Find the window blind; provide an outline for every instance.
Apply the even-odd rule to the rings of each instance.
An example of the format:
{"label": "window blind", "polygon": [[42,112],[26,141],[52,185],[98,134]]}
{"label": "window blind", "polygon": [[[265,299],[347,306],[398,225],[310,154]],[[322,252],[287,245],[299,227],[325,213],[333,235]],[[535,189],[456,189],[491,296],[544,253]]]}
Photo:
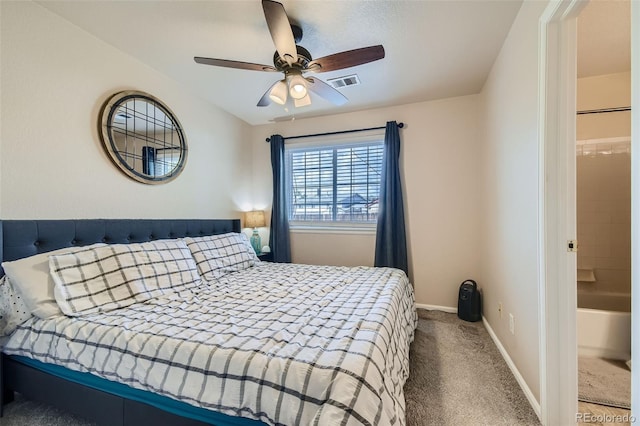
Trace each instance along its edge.
{"label": "window blind", "polygon": [[293,221],[316,222],[376,222],[377,218],[382,162],[383,142],[380,140],[372,142],[352,144],[308,147],[286,147],[287,176],[289,177],[288,192],[289,219]]}

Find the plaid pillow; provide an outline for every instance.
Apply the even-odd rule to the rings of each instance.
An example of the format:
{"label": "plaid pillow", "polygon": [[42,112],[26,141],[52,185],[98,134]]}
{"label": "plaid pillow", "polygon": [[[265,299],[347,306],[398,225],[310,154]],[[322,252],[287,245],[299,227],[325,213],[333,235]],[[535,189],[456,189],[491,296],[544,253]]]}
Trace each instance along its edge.
{"label": "plaid pillow", "polygon": [[85,251],[51,256],[49,260],[50,271],[55,285],[54,292],[57,303],[64,314],[72,316],[108,311],[123,307],[171,292],[191,288],[200,284],[201,280],[191,253],[182,240],[159,240],[142,243],[109,245]]}
{"label": "plaid pillow", "polygon": [[188,237],[183,239],[191,251],[198,267],[201,276],[206,280],[214,280],[230,273],[237,272],[253,266],[261,262],[258,258],[247,237],[244,233],[229,233],[218,235],[192,238]]}
{"label": "plaid pillow", "polygon": [[29,309],[31,314],[40,318],[47,318],[63,314],[58,305],[55,299],[54,292],[54,283],[49,270],[49,256],[54,255],[89,250],[99,246],[103,246],[106,244],[98,243],[93,245],[80,247],[68,247],[48,252],[46,252],[8,262],[3,262],[2,265],[13,286],[21,293],[25,303]]}

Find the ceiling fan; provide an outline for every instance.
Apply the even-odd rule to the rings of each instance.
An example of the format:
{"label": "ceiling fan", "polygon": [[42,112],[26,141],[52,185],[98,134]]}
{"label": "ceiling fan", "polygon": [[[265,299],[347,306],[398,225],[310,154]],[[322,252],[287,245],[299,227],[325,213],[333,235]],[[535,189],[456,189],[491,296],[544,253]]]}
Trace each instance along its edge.
{"label": "ceiling fan", "polygon": [[270,72],[284,72],[284,78],[274,83],[265,93],[256,106],[261,107],[270,105],[272,101],[283,106],[286,102],[289,95],[293,100],[295,107],[301,107],[311,104],[311,99],[309,93],[311,91],[338,106],[345,104],[348,100],[344,95],[326,83],[315,77],[305,77],[304,73],[311,72],[319,73],[343,69],[364,64],[384,58],[385,53],[382,45],[371,46],[342,52],[330,55],[314,60],[309,52],[303,47],[297,44],[302,38],[302,29],[298,26],[290,23],[284,7],[281,3],[271,0],[262,0],[262,6],[267,24],[276,49],[273,60],[274,66],[214,58],[194,57],[195,62],[200,64],[239,69]]}

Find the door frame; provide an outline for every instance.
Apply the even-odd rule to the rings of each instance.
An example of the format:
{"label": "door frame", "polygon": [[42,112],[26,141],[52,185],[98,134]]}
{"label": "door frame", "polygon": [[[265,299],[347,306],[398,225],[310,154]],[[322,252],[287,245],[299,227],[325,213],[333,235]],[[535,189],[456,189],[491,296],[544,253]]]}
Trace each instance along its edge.
{"label": "door frame", "polygon": [[640,82],[638,78],[638,70],[640,70],[640,29],[640,4],[636,1],[631,1],[631,105],[632,109],[631,114],[631,192],[631,248],[632,290],[632,363],[636,368],[632,370],[631,397],[631,413],[636,419],[640,418],[640,372],[638,368],[640,364],[640,333],[638,329],[640,325],[640,111],[638,107],[640,103]]}
{"label": "door frame", "polygon": [[551,0],[539,20],[539,200],[539,278],[539,344],[541,421],[543,425],[561,425],[575,424],[577,410],[576,273],[576,253],[567,251],[567,241],[576,239],[576,185],[575,168],[577,51],[576,18],[586,3],[576,0]]}
{"label": "door frame", "polygon": [[[575,172],[576,108],[576,61],[577,43],[576,36],[577,16],[588,2],[579,0],[551,0],[539,21],[539,236],[539,297],[540,391],[541,421],[543,425],[575,424],[577,411],[576,272],[576,254],[567,250],[567,241],[576,237],[576,176]],[[640,336],[635,325],[640,323],[640,268],[634,266],[640,264],[640,210],[640,186],[640,112],[636,107],[640,102],[640,85],[632,70],[640,69],[640,4],[631,0],[631,92],[632,116],[631,149],[632,218],[631,231],[632,259],[632,359],[636,366],[640,365]],[[640,414],[640,372],[637,367],[632,373],[632,415],[637,419]]]}

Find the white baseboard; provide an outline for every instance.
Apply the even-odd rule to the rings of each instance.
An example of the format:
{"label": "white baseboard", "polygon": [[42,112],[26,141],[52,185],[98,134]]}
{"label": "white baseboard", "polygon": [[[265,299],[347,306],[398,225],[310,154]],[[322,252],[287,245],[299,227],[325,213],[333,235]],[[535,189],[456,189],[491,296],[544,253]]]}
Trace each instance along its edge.
{"label": "white baseboard", "polygon": [[418,308],[429,310],[434,310],[446,312],[451,313],[457,313],[457,308],[455,307],[442,306],[438,305],[420,304],[416,303],[415,305],[417,309]]}
{"label": "white baseboard", "polygon": [[541,409],[540,404],[536,399],[531,390],[517,368],[504,347],[489,324],[483,316],[482,320],[484,325],[492,339],[511,371],[524,393],[539,419],[541,419]]}

